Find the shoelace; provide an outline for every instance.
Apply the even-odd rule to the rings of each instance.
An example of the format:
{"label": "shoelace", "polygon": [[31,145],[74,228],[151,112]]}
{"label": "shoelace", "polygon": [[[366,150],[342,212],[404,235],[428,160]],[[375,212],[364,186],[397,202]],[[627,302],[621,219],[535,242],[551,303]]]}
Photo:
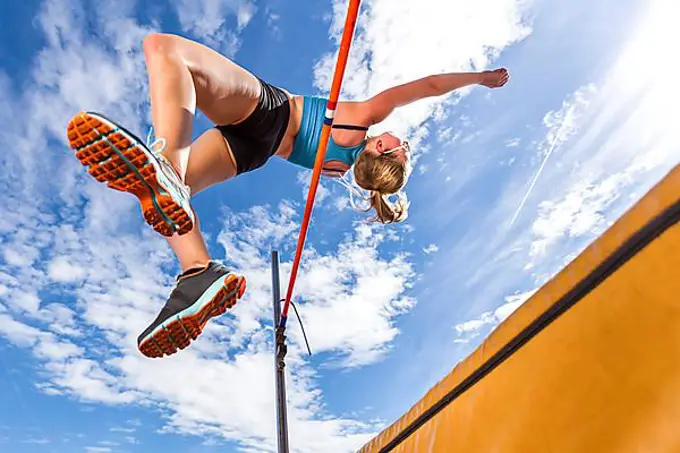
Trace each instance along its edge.
{"label": "shoelace", "polygon": [[[153,135],[153,127],[150,127],[147,134],[146,143],[147,148],[157,157],[160,157],[161,153],[166,149],[167,145],[167,140],[164,138],[156,138],[151,142]],[[160,143],[160,147],[158,146]]]}
{"label": "shoelace", "polygon": [[[150,127],[147,134],[146,143],[147,147],[157,159],[160,163],[166,166],[174,172],[172,173],[177,173],[177,171],[174,167],[161,153],[166,149],[167,145],[167,140],[164,138],[154,138],[153,142],[151,137],[154,137],[154,131],[153,127]],[[190,196],[190,187],[183,183],[181,188],[186,191],[188,196]]]}

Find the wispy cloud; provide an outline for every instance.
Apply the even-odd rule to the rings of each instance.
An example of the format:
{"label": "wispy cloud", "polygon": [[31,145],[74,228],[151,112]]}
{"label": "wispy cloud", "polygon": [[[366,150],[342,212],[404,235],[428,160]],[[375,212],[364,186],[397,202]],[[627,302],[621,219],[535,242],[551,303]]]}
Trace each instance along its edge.
{"label": "wispy cloud", "polygon": [[267,28],[270,34],[276,38],[281,39],[282,35],[281,27],[279,25],[281,21],[281,14],[275,11],[269,6],[267,6],[264,13],[266,17],[267,24]]}
{"label": "wispy cloud", "polygon": [[521,211],[542,173],[544,168],[554,151],[561,145],[569,140],[569,138],[577,133],[580,125],[580,119],[588,108],[588,104],[595,91],[595,87],[591,84],[578,90],[568,99],[563,102],[561,109],[548,112],[543,119],[543,123],[548,130],[544,144],[541,145],[541,151],[544,155],[540,165],[517,209],[510,222],[510,227],[514,224]]}
{"label": "wispy cloud", "polygon": [[[29,347],[42,362],[45,379],[39,387],[47,393],[68,395],[86,401],[109,404],[158,403],[172,412],[165,430],[237,440],[252,445],[268,445],[273,428],[269,410],[273,404],[270,338],[270,280],[268,254],[261,246],[291,242],[298,225],[294,211],[285,202],[277,209],[254,208],[247,213],[234,215],[219,238],[227,253],[229,263],[248,276],[250,290],[230,316],[209,325],[203,337],[180,355],[161,361],[148,361],[135,352],[134,337],[152,317],[169,290],[167,277],[156,273],[170,257],[159,241],[120,235],[106,239],[94,231],[81,230],[80,252],[74,262],[88,270],[84,287],[60,286],[62,292],[76,298],[80,313],[78,327],[94,326],[104,334],[100,336],[89,335],[88,355],[50,325],[27,319],[25,324],[14,319],[21,307],[14,307],[4,316],[0,333],[20,346]],[[398,332],[392,319],[411,308],[415,302],[402,294],[415,276],[411,267],[399,254],[390,259],[380,258],[376,247],[393,237],[361,223],[352,235],[339,242],[337,252],[321,256],[312,249],[306,254],[298,289],[300,305],[315,351],[332,353],[334,366],[358,366],[378,360]],[[299,355],[299,332],[292,326],[291,371],[291,427],[301,441],[303,451],[318,451],[328,445],[341,445],[344,451],[356,447],[372,433],[373,427],[357,420],[333,417],[322,410],[321,395],[316,388],[315,373]],[[50,264],[37,262],[30,268],[14,274],[19,282],[6,296],[12,298],[33,284],[31,276]],[[291,264],[283,262],[284,276]],[[190,379],[195,386],[180,385]],[[228,408],[217,401],[230,401]],[[50,254],[48,245],[40,254]],[[88,247],[96,238],[97,248]],[[238,415],[229,407],[239,407]],[[47,282],[59,286],[59,281]]]}
{"label": "wispy cloud", "polygon": [[89,447],[85,447],[85,449],[86,453],[111,453],[112,451],[113,450],[109,447],[93,446],[87,446]]}
{"label": "wispy cloud", "polygon": [[509,139],[505,141],[505,146],[509,148],[513,148],[519,146],[521,143],[521,139],[518,137],[514,137],[516,138]]}
{"label": "wispy cloud", "polygon": [[178,18],[183,31],[191,34],[220,52],[228,56],[233,56],[240,47],[240,33],[248,24],[257,10],[254,0],[181,0],[173,3]]}
{"label": "wispy cloud", "polygon": [[[560,191],[550,190],[549,195],[537,204],[531,227],[531,259],[537,259],[545,254],[548,246],[562,244],[570,240],[600,234],[613,220],[610,214],[614,207],[620,212],[637,198],[670,168],[680,160],[680,135],[672,120],[675,103],[680,102],[680,89],[661,82],[649,67],[656,60],[657,53],[668,47],[669,42],[680,35],[668,17],[664,1],[657,1],[650,4],[637,29],[602,83],[601,89],[593,92],[580,133],[569,142],[568,157],[573,163],[567,166],[561,163],[551,173],[550,180],[561,180]],[[636,71],[636,77],[631,78],[631,71]]]}
{"label": "wispy cloud", "polygon": [[439,251],[439,247],[435,244],[431,244],[426,247],[423,250],[424,253],[429,255],[430,254],[435,253]]}
{"label": "wispy cloud", "polygon": [[8,315],[0,315],[0,333],[11,342],[21,346],[30,346],[35,344],[36,342],[43,334],[41,330],[14,320],[12,316]]}
{"label": "wispy cloud", "polygon": [[134,433],[136,430],[136,428],[122,427],[113,427],[109,429],[111,430],[109,431],[113,432],[130,433]]}
{"label": "wispy cloud", "polygon": [[[312,172],[308,170],[303,170],[297,172],[296,178],[297,182],[302,188],[300,201],[303,205],[306,201],[311,183],[311,176]],[[331,182],[327,179],[323,178],[319,185],[317,187],[315,198],[315,206],[324,206],[324,201],[330,194],[330,190],[325,186]]]}
{"label": "wispy cloud", "polygon": [[29,438],[27,439],[23,440],[20,442],[26,444],[43,445],[47,445],[52,443],[53,442],[49,439],[45,438]]}
{"label": "wispy cloud", "polygon": [[[411,308],[416,301],[403,295],[415,277],[414,272],[404,255],[398,254],[390,259],[379,257],[378,246],[396,237],[385,234],[381,228],[358,222],[352,234],[340,243],[336,251],[321,255],[311,246],[305,253],[299,280],[296,286],[308,334],[316,352],[332,352],[345,356],[340,363],[344,366],[355,366],[372,362],[380,357],[397,332],[391,321],[393,317]],[[253,298],[262,302],[257,305],[249,305],[246,313],[241,313],[242,326],[257,328],[256,317],[269,314],[268,299],[270,262],[266,249],[252,247],[253,243],[268,244],[277,236],[292,242],[294,237],[289,234],[297,230],[297,224],[291,222],[292,210],[284,203],[280,215],[260,208],[253,209],[246,215],[229,216],[228,228],[218,237],[228,256],[250,278]],[[237,332],[228,335],[232,338],[241,338],[245,332]],[[282,266],[283,276],[289,271],[289,263]],[[292,333],[293,340],[301,340],[296,333]],[[281,229],[281,225],[288,225],[288,230]],[[250,322],[246,316],[253,316]]]}
{"label": "wispy cloud", "polygon": [[457,343],[467,343],[481,334],[484,329],[494,328],[508,317],[522,304],[534,294],[536,290],[516,294],[505,298],[505,303],[494,310],[485,312],[478,317],[455,325],[454,328],[457,336],[453,341]]}
{"label": "wispy cloud", "polygon": [[[468,312],[474,312],[475,305],[485,307],[480,315],[472,316],[469,324],[458,323],[458,341],[468,341],[495,318],[489,310],[507,295],[527,286],[540,286],[562,268],[680,160],[680,136],[672,118],[673,105],[680,101],[680,90],[660,80],[652,68],[659,54],[671,53],[670,43],[680,35],[668,17],[667,2],[660,0],[648,5],[628,43],[601,78],[590,81],[565,96],[560,105],[543,115],[542,128],[529,128],[541,132],[527,137],[517,156],[518,163],[501,175],[506,179],[497,201],[484,209],[483,215],[474,218],[474,227],[456,241],[455,246],[439,243],[441,248],[455,247],[452,264],[458,270],[457,281],[465,281],[474,298]],[[525,203],[512,228],[506,228],[523,199]],[[534,179],[536,184],[528,196],[527,185]],[[552,150],[549,163],[544,161]],[[539,167],[543,173],[536,178]],[[441,280],[449,278],[440,274]]]}

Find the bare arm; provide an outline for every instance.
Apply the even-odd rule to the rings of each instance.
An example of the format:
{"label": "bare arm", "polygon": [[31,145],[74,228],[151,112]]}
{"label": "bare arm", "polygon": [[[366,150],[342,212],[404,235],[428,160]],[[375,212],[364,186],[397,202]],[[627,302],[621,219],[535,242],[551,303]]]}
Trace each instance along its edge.
{"label": "bare arm", "polygon": [[382,121],[397,108],[428,97],[440,96],[460,88],[471,85],[478,84],[493,88],[503,86],[508,80],[508,71],[502,68],[497,70],[474,73],[450,73],[433,75],[390,88],[362,103],[361,108],[368,123],[375,124]]}

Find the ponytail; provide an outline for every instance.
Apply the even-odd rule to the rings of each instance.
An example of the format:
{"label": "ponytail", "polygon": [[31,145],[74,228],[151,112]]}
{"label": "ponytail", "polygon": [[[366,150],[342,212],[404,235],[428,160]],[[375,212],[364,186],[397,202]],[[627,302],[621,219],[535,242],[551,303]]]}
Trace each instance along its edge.
{"label": "ponytail", "polygon": [[393,203],[389,200],[388,195],[385,195],[378,191],[372,190],[374,191],[370,191],[370,199],[371,207],[375,210],[376,214],[372,221],[379,222],[383,224],[397,223],[407,219],[409,203],[405,195],[405,194],[400,193],[397,200]]}

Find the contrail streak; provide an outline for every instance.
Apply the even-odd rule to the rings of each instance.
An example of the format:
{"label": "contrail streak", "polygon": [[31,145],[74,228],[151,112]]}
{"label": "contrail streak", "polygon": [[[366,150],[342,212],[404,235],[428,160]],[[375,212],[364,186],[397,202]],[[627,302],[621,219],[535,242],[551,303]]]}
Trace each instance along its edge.
{"label": "contrail streak", "polygon": [[541,174],[548,160],[552,154],[560,140],[564,126],[570,116],[571,110],[569,110],[565,116],[549,149],[544,159],[535,176],[522,200],[511,221],[509,226],[512,227],[514,223],[517,219],[521,210],[524,206],[535,185]]}

